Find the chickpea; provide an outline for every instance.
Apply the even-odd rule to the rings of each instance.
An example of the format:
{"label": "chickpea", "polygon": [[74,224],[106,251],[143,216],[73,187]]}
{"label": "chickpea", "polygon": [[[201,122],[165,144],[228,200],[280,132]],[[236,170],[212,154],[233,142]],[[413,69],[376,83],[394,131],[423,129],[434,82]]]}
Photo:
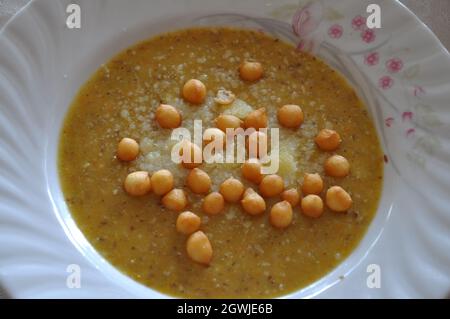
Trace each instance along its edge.
{"label": "chickpea", "polygon": [[221,193],[216,192],[212,192],[205,197],[203,201],[202,207],[204,212],[211,215],[216,215],[220,213],[224,208],[224,198]]}
{"label": "chickpea", "polygon": [[233,203],[237,202],[242,198],[244,191],[244,186],[241,181],[238,180],[234,178],[230,178],[226,180],[220,185],[220,192],[223,196],[226,201]]}
{"label": "chickpea", "polygon": [[254,189],[249,187],[249,188],[246,189],[243,195],[243,199],[244,198],[249,195],[256,194],[257,194],[254,190]]}
{"label": "chickpea", "polygon": [[241,204],[243,208],[248,214],[253,215],[258,215],[264,213],[266,209],[266,204],[263,198],[251,188],[249,188],[245,191],[243,199],[241,200]]}
{"label": "chickpea", "polygon": [[226,133],[226,129],[229,128],[236,129],[242,126],[242,122],[238,117],[231,115],[223,114],[219,116],[215,119],[215,121],[216,127]]}
{"label": "chickpea", "polygon": [[201,221],[200,217],[193,213],[189,211],[185,211],[178,216],[176,223],[176,227],[177,231],[183,234],[188,235],[189,235],[195,232],[200,228],[201,222]]}
{"label": "chickpea", "polygon": [[266,128],[268,125],[268,120],[265,108],[261,108],[256,110],[249,113],[244,120],[244,127],[247,128],[255,128],[257,131],[261,128]]}
{"label": "chickpea", "polygon": [[262,181],[263,176],[261,172],[261,168],[262,166],[258,159],[254,158],[251,158],[244,163],[243,164],[241,168],[242,176],[246,179],[254,183],[258,184]]}
{"label": "chickpea", "polygon": [[173,176],[171,172],[165,169],[163,169],[154,173],[151,177],[151,182],[154,187],[153,188],[154,193],[158,195],[164,195],[173,189],[174,185],[174,180]]}
{"label": "chickpea", "polygon": [[193,104],[201,104],[205,100],[206,94],[206,88],[204,84],[200,81],[196,79],[191,79],[185,83],[182,90],[182,94],[184,99],[189,102]]}
{"label": "chickpea", "polygon": [[130,195],[135,196],[141,196],[149,193],[152,189],[151,181],[148,172],[144,171],[139,171],[128,174],[124,182],[124,188],[126,192]]}
{"label": "chickpea", "polygon": [[262,158],[268,154],[269,143],[268,138],[266,134],[260,131],[255,131],[249,135],[248,140],[247,146],[249,154],[249,157],[253,158],[254,157],[258,157]]}
{"label": "chickpea", "polygon": [[263,178],[259,186],[260,193],[261,193],[263,197],[273,197],[278,195],[282,193],[284,189],[284,184],[283,179],[279,176],[274,174],[272,175],[268,175]]}
{"label": "chickpea", "polygon": [[277,113],[278,121],[282,126],[289,128],[296,128],[300,127],[304,120],[304,115],[302,109],[297,105],[284,105],[279,109]]}
{"label": "chickpea", "polygon": [[314,174],[305,174],[304,177],[302,188],[302,193],[305,195],[314,194],[318,194],[322,192],[323,188],[323,181],[320,175],[316,173]]}
{"label": "chickpea", "polygon": [[319,134],[315,137],[315,141],[318,146],[321,150],[328,151],[332,151],[336,150],[339,146],[341,142],[341,138],[340,136],[336,131],[328,129],[324,129],[319,132]]}
{"label": "chickpea", "polygon": [[309,217],[316,218],[320,217],[322,215],[323,211],[323,202],[321,198],[317,195],[307,195],[307,196],[303,198],[301,202],[301,206],[303,214]]}
{"label": "chickpea", "polygon": [[283,201],[274,205],[271,210],[269,219],[271,224],[275,227],[278,228],[284,228],[288,227],[291,223],[292,222],[293,214],[292,208],[289,202],[287,201]]}
{"label": "chickpea", "polygon": [[286,190],[281,194],[281,198],[285,201],[289,202],[293,208],[294,207],[300,202],[300,197],[299,193],[295,188],[291,188],[291,189]]}
{"label": "chickpea", "polygon": [[125,161],[132,161],[136,159],[139,153],[139,145],[134,139],[128,138],[124,138],[119,142],[117,150],[117,156],[120,160]]}
{"label": "chickpea", "polygon": [[187,198],[185,192],[181,189],[173,189],[165,195],[162,199],[163,204],[167,209],[172,210],[178,212],[184,210],[188,203]]}
{"label": "chickpea", "polygon": [[215,102],[221,105],[228,105],[234,102],[236,97],[234,93],[230,91],[222,89],[219,89],[215,98],[214,99]]}
{"label": "chickpea", "polygon": [[[185,139],[182,143],[182,147],[180,150],[180,155],[182,158],[181,163],[183,167],[190,169],[192,169],[201,165],[203,161],[203,153],[201,148],[197,145]],[[184,149],[190,150],[189,151],[189,155],[188,153],[185,159],[184,156]]]}
{"label": "chickpea", "polygon": [[209,265],[212,259],[213,251],[211,244],[207,236],[201,231],[197,231],[189,236],[186,245],[187,254],[192,261],[205,265]]}
{"label": "chickpea", "polygon": [[344,189],[339,186],[333,186],[328,189],[328,190],[326,194],[326,203],[329,208],[333,211],[338,212],[344,212],[348,210],[352,205],[352,201],[351,197]]}
{"label": "chickpea", "polygon": [[338,155],[334,155],[329,158],[326,161],[324,166],[326,174],[333,177],[344,177],[348,175],[350,170],[350,165],[346,158],[342,156]]}
{"label": "chickpea", "polygon": [[208,193],[211,187],[211,180],[208,174],[202,170],[197,168],[193,168],[188,175],[187,180],[187,185],[191,190],[193,193],[200,194],[204,194]]}
{"label": "chickpea", "polygon": [[205,145],[207,145],[217,140],[220,141],[222,146],[226,141],[226,134],[221,130],[217,128],[209,128],[207,129],[206,129],[203,135],[203,141]]}
{"label": "chickpea", "polygon": [[261,63],[257,62],[249,61],[245,61],[240,65],[239,70],[240,76],[243,80],[247,81],[254,82],[262,78],[263,74],[263,69]]}
{"label": "chickpea", "polygon": [[178,110],[174,107],[170,105],[165,104],[161,104],[156,110],[155,114],[155,118],[158,123],[162,128],[169,129],[173,129],[178,127],[181,125],[182,119],[181,115]]}

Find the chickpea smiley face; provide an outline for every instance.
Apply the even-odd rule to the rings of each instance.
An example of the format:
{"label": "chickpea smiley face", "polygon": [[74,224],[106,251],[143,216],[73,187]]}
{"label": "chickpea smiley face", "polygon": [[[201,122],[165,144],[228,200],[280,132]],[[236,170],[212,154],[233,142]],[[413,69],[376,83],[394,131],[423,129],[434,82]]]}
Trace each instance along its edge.
{"label": "chickpea smiley face", "polygon": [[263,197],[272,197],[276,196],[280,194],[284,191],[284,182],[282,178],[278,175],[272,174],[273,175],[268,175],[263,178],[259,186],[259,189]]}
{"label": "chickpea smiley face", "polygon": [[276,203],[272,208],[270,212],[270,222],[274,227],[279,228],[284,228],[288,227],[291,223],[293,218],[293,213],[292,208],[289,202],[287,201],[281,201],[283,202]]}
{"label": "chickpea smiley face", "polygon": [[139,145],[134,139],[128,138],[123,138],[119,143],[117,149],[117,157],[122,161],[132,161],[136,159],[139,153]]}
{"label": "chickpea smiley face", "polygon": [[338,186],[333,186],[328,189],[328,190],[326,194],[326,203],[329,208],[333,211],[338,212],[345,212],[349,210],[351,208],[352,204],[352,199],[351,197],[342,187]]}
{"label": "chickpea smiley face", "polygon": [[162,204],[168,209],[177,212],[183,211],[187,205],[188,201],[185,192],[181,189],[173,189],[165,195],[162,199]]}
{"label": "chickpea smiley face", "polygon": [[253,82],[257,81],[262,78],[263,74],[263,68],[261,63],[253,61],[245,61],[240,65],[239,69],[239,73],[241,78],[246,81]]}
{"label": "chickpea smiley face", "polygon": [[319,148],[324,151],[333,151],[337,149],[340,145],[342,140],[341,139],[340,135],[335,131],[330,129],[324,129],[319,132],[319,134],[315,137],[315,141]]}
{"label": "chickpea smiley face", "polygon": [[201,231],[198,231],[190,235],[186,243],[186,248],[187,254],[191,260],[200,264],[209,265],[211,261],[213,253],[213,249],[211,244],[206,234]]}
{"label": "chickpea smiley face", "polygon": [[283,106],[279,109],[278,110],[277,114],[278,122],[283,126],[287,128],[291,128],[294,129],[300,127],[304,120],[304,115],[302,109],[297,105],[288,104]]}
{"label": "chickpea smiley face", "polygon": [[182,119],[180,112],[174,107],[170,105],[164,104],[162,104],[156,109],[155,114],[155,118],[157,122],[161,128],[169,129],[173,129],[178,127],[181,125]]}
{"label": "chickpea smiley face", "polygon": [[342,156],[338,155],[334,155],[332,156],[326,160],[324,167],[326,174],[333,177],[344,177],[348,175],[350,171],[350,165],[346,158]]}
{"label": "chickpea smiley face", "polygon": [[178,232],[185,235],[189,235],[195,232],[199,229],[201,224],[201,220],[200,217],[193,213],[189,211],[185,211],[178,216],[176,223],[176,228]]}
{"label": "chickpea smiley face", "polygon": [[187,101],[193,104],[200,104],[204,102],[206,95],[206,86],[200,81],[196,79],[189,79],[184,85],[182,91],[183,98]]}
{"label": "chickpea smiley face", "polygon": [[132,196],[142,196],[148,193],[152,190],[152,186],[148,172],[144,171],[139,171],[128,174],[124,182],[124,188],[127,193]]}
{"label": "chickpea smiley face", "polygon": [[208,193],[211,187],[211,179],[207,173],[200,169],[196,168],[194,168],[189,173],[186,181],[186,185],[190,188],[193,193],[200,194],[204,194]]}
{"label": "chickpea smiley face", "polygon": [[223,195],[217,192],[213,192],[209,194],[203,199],[202,208],[205,213],[211,215],[216,215],[222,212],[224,208],[225,202]]}

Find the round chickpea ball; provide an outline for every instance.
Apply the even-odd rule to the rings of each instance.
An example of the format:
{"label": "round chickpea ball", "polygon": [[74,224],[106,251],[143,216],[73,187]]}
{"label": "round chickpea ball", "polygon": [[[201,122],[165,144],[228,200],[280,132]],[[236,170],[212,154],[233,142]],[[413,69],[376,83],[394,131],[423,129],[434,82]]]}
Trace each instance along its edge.
{"label": "round chickpea ball", "polygon": [[253,189],[249,188],[245,191],[243,199],[241,200],[241,204],[245,212],[246,212],[251,215],[258,215],[264,213],[266,209],[266,204],[264,199],[257,193],[253,190]]}
{"label": "round chickpea ball", "polygon": [[257,194],[254,189],[249,187],[250,188],[247,188],[243,194],[243,198],[244,198],[249,195],[256,194]]}
{"label": "round chickpea ball", "polygon": [[132,161],[136,159],[139,153],[139,145],[134,139],[128,138],[123,138],[119,143],[117,149],[117,157],[122,161]]}
{"label": "round chickpea ball", "polygon": [[239,69],[239,73],[241,78],[246,81],[253,82],[254,82],[262,78],[263,74],[263,68],[261,64],[262,63],[251,61],[245,61],[240,65]]}
{"label": "round chickpea ball", "polygon": [[218,116],[215,120],[216,127],[226,133],[226,129],[229,128],[236,129],[241,127],[242,126],[242,122],[238,117],[231,115],[225,114],[221,114],[223,115]]}
{"label": "round chickpea ball", "polygon": [[281,198],[285,201],[289,202],[293,208],[294,207],[300,202],[300,197],[299,193],[295,188],[291,188],[291,189],[286,190],[281,194]]}
{"label": "round chickpea ball", "polygon": [[326,174],[333,177],[344,177],[348,175],[350,170],[350,165],[346,158],[342,156],[338,155],[333,155],[327,159],[324,166]]}
{"label": "round chickpea ball", "polygon": [[124,182],[124,188],[126,192],[130,195],[135,196],[140,196],[144,195],[148,193],[152,190],[152,186],[150,178],[148,172],[144,171],[139,171],[128,174]]}
{"label": "round chickpea ball", "polygon": [[195,262],[205,265],[209,265],[211,261],[213,253],[213,249],[209,240],[207,236],[201,231],[197,231],[190,235],[186,243],[186,248],[188,257]]}
{"label": "round chickpea ball", "polygon": [[173,189],[174,185],[174,180],[173,176],[171,172],[165,169],[161,169],[154,173],[151,177],[151,182],[153,186],[154,184],[153,190],[156,195],[164,195]]}
{"label": "round chickpea ball", "polygon": [[165,195],[162,199],[162,202],[165,207],[170,210],[177,212],[183,211],[187,205],[188,201],[185,192],[181,189],[173,189]]}
{"label": "round chickpea ball", "polygon": [[242,198],[244,191],[244,186],[240,180],[231,177],[223,182],[220,186],[220,192],[223,196],[226,201],[229,202],[233,203],[237,202]]}
{"label": "round chickpea ball", "polygon": [[292,208],[289,202],[287,201],[284,201],[277,203],[271,208],[269,220],[272,225],[277,228],[284,228],[288,227],[291,223],[292,222],[293,214]]}
{"label": "round chickpea ball", "polygon": [[302,213],[308,217],[317,218],[321,216],[323,212],[323,202],[321,198],[317,195],[308,195],[302,199],[301,203]]}
{"label": "round chickpea ball", "polygon": [[193,193],[200,194],[204,194],[208,193],[211,187],[211,180],[208,174],[202,170],[198,168],[193,168],[188,175],[186,183]]}
{"label": "round chickpea ball", "polygon": [[261,128],[267,128],[268,124],[268,120],[265,108],[261,108],[251,112],[245,117],[244,122],[244,127],[247,128],[253,128],[257,130]]}
{"label": "round chickpea ball", "polygon": [[203,141],[205,145],[207,145],[213,142],[218,141],[221,146],[223,146],[224,145],[226,141],[226,137],[225,132],[217,128],[209,128],[207,129],[206,129],[203,135]]}
{"label": "round chickpea ball", "polygon": [[305,174],[302,186],[302,193],[305,195],[314,194],[318,194],[322,192],[324,185],[323,186],[323,181],[320,175],[316,173],[314,174]]}
{"label": "round chickpea ball", "polygon": [[181,125],[182,119],[180,112],[174,107],[170,105],[164,104],[162,104],[156,109],[155,114],[155,118],[158,124],[163,128],[168,129],[172,129],[177,128]]}
{"label": "round chickpea ball", "polygon": [[277,115],[278,121],[282,126],[289,128],[296,128],[300,127],[304,120],[304,115],[302,109],[297,105],[293,105],[287,104],[289,105],[285,105],[278,109]]}
{"label": "round chickpea ball", "polygon": [[283,179],[279,176],[274,174],[270,175],[268,175],[263,178],[259,186],[259,188],[260,192],[263,197],[273,197],[278,195],[282,193],[284,189],[284,183]]}
{"label": "round chickpea ball", "polygon": [[338,212],[346,212],[352,205],[352,201],[351,197],[344,189],[339,186],[332,186],[327,190],[326,197],[326,203],[329,208],[333,211]]}
{"label": "round chickpea ball", "polygon": [[224,197],[218,192],[212,192],[205,197],[202,204],[202,208],[205,213],[211,215],[216,215],[220,213],[224,208]]}
{"label": "round chickpea ball", "polygon": [[193,213],[189,211],[185,211],[178,216],[176,223],[176,228],[178,232],[187,235],[189,235],[195,232],[199,229],[201,224],[201,220],[200,217]]}
{"label": "round chickpea ball", "polygon": [[257,158],[255,157],[262,158],[268,155],[269,143],[268,135],[263,132],[259,131],[255,131],[249,135],[247,142],[247,146],[248,152],[250,158]]}
{"label": "round chickpea ball", "polygon": [[204,84],[200,81],[196,79],[189,79],[184,85],[182,91],[183,98],[187,101],[193,104],[200,104],[204,102],[206,95],[206,88]]}
{"label": "round chickpea ball", "polygon": [[263,176],[261,172],[261,168],[262,166],[258,159],[254,158],[251,158],[248,160],[242,165],[241,170],[242,176],[246,179],[256,184],[260,183],[263,177]]}
{"label": "round chickpea ball", "polygon": [[336,150],[339,146],[341,142],[341,138],[340,136],[336,131],[328,129],[322,129],[315,138],[315,141],[318,146],[321,150],[328,151],[332,151]]}
{"label": "round chickpea ball", "polygon": [[[203,163],[203,154],[202,150],[198,145],[187,140],[184,140],[181,145],[182,147],[180,150],[181,162],[182,166],[188,169],[192,169],[199,166]],[[188,152],[185,156],[184,151],[184,150],[188,151]]]}

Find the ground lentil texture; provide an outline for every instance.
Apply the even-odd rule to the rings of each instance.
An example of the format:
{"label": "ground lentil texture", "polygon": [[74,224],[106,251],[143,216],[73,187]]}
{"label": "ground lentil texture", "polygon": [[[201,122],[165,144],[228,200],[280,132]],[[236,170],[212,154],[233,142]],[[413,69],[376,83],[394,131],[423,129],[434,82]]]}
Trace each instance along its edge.
{"label": "ground lentil texture", "polygon": [[[311,284],[329,272],[346,258],[360,242],[376,212],[382,184],[383,157],[376,131],[368,112],[354,91],[339,74],[320,60],[285,43],[259,32],[224,28],[201,28],[184,30],[159,36],[131,47],[100,67],[81,89],[70,108],[62,128],[59,149],[59,171],[62,188],[69,208],[78,226],[97,251],[120,270],[143,284],[169,295],[188,297],[271,297],[284,295]],[[280,127],[280,168],[278,174],[284,178],[286,188],[300,186],[305,173],[318,173],[324,178],[325,186],[322,197],[329,186],[340,185],[353,197],[353,207],[346,213],[335,213],[328,210],[317,220],[301,215],[299,206],[295,207],[293,223],[285,230],[274,229],[269,222],[268,213],[273,204],[280,201],[279,197],[267,201],[267,212],[259,216],[251,216],[243,212],[240,204],[226,204],[224,213],[209,217],[200,210],[203,196],[194,194],[184,185],[188,170],[171,161],[170,150],[176,142],[170,140],[171,130],[159,128],[154,119],[154,111],[160,103],[172,104],[182,113],[182,126],[192,130],[194,118],[203,120],[203,129],[214,126],[214,118],[223,113],[235,115],[242,119],[252,110],[265,106],[269,117],[269,127],[278,127],[276,110],[285,104],[301,105],[305,117],[303,125],[297,130]],[[163,168],[170,170],[175,178],[175,187],[185,189],[189,199],[188,209],[202,217],[201,227],[211,242],[214,252],[211,264],[207,267],[192,262],[186,255],[186,236],[176,232],[175,225],[178,214],[167,210],[161,205],[159,196],[152,194],[141,197],[131,197],[124,192],[122,185],[127,174],[137,170],[146,170],[151,173]],[[239,164],[204,164],[200,167],[212,178],[212,191],[216,191],[223,181],[232,176],[257,190],[257,186],[242,178]],[[190,105],[181,98],[182,85],[191,78],[197,78],[206,85],[208,92],[205,102],[198,106]],[[350,176],[343,178],[325,177],[323,166],[325,160],[332,154],[344,155],[351,164]],[[314,143],[314,136],[323,128],[335,129],[344,140],[336,152],[321,152]],[[140,143],[140,154],[137,160],[129,163],[120,162],[116,157],[117,143],[124,137],[134,138]],[[241,62],[250,59],[263,63],[264,78],[254,83],[243,82],[239,77],[238,69]],[[230,90],[238,97],[233,104],[224,107],[214,102],[215,93],[222,88]]]}

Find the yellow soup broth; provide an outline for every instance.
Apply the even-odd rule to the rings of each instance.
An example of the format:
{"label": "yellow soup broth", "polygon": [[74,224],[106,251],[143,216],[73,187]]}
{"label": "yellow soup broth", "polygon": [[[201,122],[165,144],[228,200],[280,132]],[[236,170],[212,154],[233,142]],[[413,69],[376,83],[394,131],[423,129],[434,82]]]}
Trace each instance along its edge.
{"label": "yellow soup broth", "polygon": [[[81,89],[71,106],[62,128],[59,149],[59,172],[65,199],[78,226],[93,246],[113,265],[134,279],[161,292],[176,296],[205,298],[236,297],[272,297],[287,294],[306,286],[328,273],[348,256],[360,242],[376,212],[381,190],[383,170],[383,156],[375,128],[367,110],[354,91],[338,73],[316,57],[298,51],[290,45],[259,32],[225,28],[202,28],[184,30],[159,36],[140,43],[119,54],[100,68]],[[280,167],[278,173],[284,180],[286,188],[300,188],[305,173],[318,173],[323,177],[325,187],[320,195],[324,200],[325,211],[320,218],[313,219],[302,214],[299,205],[293,208],[293,223],[285,229],[277,229],[271,226],[268,215],[271,207],[281,198],[266,199],[267,212],[256,217],[245,213],[240,204],[226,204],[223,213],[213,216],[203,214],[201,206],[204,195],[195,195],[185,186],[188,169],[171,161],[171,148],[177,142],[170,139],[172,130],[159,128],[153,113],[160,103],[173,105],[182,113],[182,126],[193,132],[193,119],[202,119],[204,128],[215,127],[214,120],[220,114],[232,114],[242,119],[251,111],[262,107],[266,108],[270,127],[280,127]],[[159,197],[152,193],[141,197],[131,197],[123,190],[123,182],[128,173],[139,170],[152,173],[160,169],[170,170],[174,176],[175,186],[185,190],[189,200],[188,209],[202,218],[201,228],[207,235],[213,248],[213,257],[209,266],[200,265],[189,259],[186,252],[186,236],[177,232],[175,225],[178,214],[164,208]],[[241,164],[203,164],[199,167],[208,173],[212,181],[212,191],[217,191],[222,182],[232,176],[258,191],[258,186],[241,177]],[[325,192],[332,185],[342,186],[353,198],[352,208],[346,213],[331,212],[325,205]],[[277,122],[277,109],[286,104],[298,104],[304,112],[304,122],[299,129],[285,129]],[[192,77],[201,80],[207,88],[206,101],[199,105],[192,105],[184,101],[181,95],[183,84]],[[324,161],[333,154],[345,156],[351,166],[349,177],[329,178],[324,172]],[[322,128],[337,130],[343,140],[336,152],[322,152],[313,140]],[[139,141],[140,152],[136,161],[122,162],[116,158],[117,144],[125,136]],[[244,60],[259,61],[264,69],[263,78],[255,82],[247,82],[240,79],[238,69]],[[227,107],[213,101],[217,91],[223,88],[236,94],[236,101]]]}

